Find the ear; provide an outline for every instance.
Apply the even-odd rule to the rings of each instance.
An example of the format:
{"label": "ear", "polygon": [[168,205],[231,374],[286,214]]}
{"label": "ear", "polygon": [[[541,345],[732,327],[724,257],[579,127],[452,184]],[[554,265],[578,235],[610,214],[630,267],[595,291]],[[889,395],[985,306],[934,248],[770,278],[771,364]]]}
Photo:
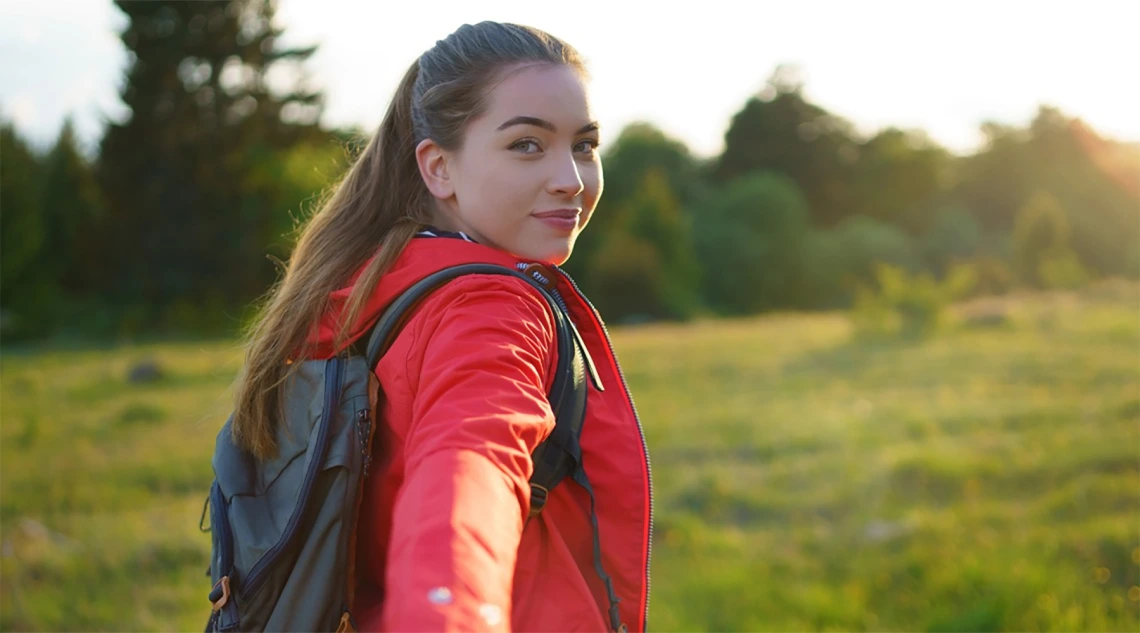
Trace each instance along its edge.
{"label": "ear", "polygon": [[451,155],[434,141],[430,139],[424,139],[416,146],[415,153],[420,173],[429,191],[435,198],[443,200],[450,198],[455,194],[454,184],[451,180],[449,170],[451,159]]}

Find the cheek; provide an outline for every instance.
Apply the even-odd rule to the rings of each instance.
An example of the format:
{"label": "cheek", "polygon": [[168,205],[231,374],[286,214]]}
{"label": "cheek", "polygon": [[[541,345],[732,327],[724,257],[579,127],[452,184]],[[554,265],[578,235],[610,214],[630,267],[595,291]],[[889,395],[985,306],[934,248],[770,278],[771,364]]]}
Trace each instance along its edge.
{"label": "cheek", "polygon": [[600,163],[593,163],[583,167],[580,171],[580,176],[582,179],[584,190],[584,196],[588,205],[592,207],[596,204],[601,195],[604,188],[604,181],[603,172]]}
{"label": "cheek", "polygon": [[541,183],[534,169],[528,169],[528,165],[496,156],[485,159],[471,172],[466,180],[466,186],[476,192],[480,207],[490,207],[502,210],[517,206],[519,201],[528,199],[536,186],[541,187]]}
{"label": "cheek", "polygon": [[464,166],[461,179],[457,184],[457,200],[462,214],[469,216],[484,216],[501,203],[503,197],[509,189],[502,169],[496,165],[494,160],[485,159],[471,162]]}

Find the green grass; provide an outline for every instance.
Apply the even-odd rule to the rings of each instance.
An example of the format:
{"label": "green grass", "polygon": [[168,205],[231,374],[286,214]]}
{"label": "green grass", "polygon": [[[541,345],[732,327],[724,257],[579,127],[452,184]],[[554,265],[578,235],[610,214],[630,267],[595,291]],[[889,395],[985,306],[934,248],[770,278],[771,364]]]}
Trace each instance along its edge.
{"label": "green grass", "polygon": [[[755,319],[615,329],[614,337],[642,417],[653,457],[657,510],[650,623],[652,630],[1124,631],[1140,629],[1140,292],[1132,285],[1001,300],[1009,322],[995,327],[952,326],[931,339],[909,342],[859,340],[844,314],[774,315]],[[0,628],[7,630],[199,630],[206,616],[208,537],[196,528],[207,488],[214,437],[229,410],[229,385],[241,359],[233,342],[160,344],[107,350],[26,349],[4,352],[0,365],[0,542]],[[129,386],[124,378],[133,361],[158,358],[168,375],[154,384]]]}

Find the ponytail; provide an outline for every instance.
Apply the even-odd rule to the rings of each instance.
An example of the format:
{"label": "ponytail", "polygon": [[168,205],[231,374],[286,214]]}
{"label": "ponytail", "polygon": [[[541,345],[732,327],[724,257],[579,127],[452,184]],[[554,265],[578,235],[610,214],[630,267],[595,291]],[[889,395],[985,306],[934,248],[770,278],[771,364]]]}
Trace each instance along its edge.
{"label": "ponytail", "polygon": [[234,442],[258,457],[267,459],[276,453],[273,424],[282,405],[281,386],[300,365],[286,362],[294,353],[304,359],[312,349],[310,333],[330,306],[329,293],[347,283],[365,261],[369,262],[357,277],[336,331],[334,346],[338,349],[346,343],[372,289],[421,228],[428,223],[426,189],[416,163],[412,101],[419,68],[418,60],[405,73],[378,131],[338,185],[327,194],[301,233],[280,283],[268,293],[260,313],[245,335],[246,357],[235,387],[235,402],[232,426]]}

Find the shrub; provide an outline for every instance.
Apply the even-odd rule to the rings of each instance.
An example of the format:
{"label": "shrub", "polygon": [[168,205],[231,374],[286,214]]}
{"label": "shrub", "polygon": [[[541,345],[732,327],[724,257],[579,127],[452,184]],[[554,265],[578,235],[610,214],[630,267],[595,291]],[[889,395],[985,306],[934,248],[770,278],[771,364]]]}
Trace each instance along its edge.
{"label": "shrub", "polygon": [[983,241],[981,228],[975,217],[964,208],[956,206],[951,206],[939,210],[936,214],[931,227],[922,238],[921,247],[923,257],[928,265],[938,274],[943,274],[954,262],[973,256]]}
{"label": "shrub", "polygon": [[875,276],[876,282],[874,287],[860,286],[851,316],[859,337],[883,337],[922,338],[936,331],[943,324],[949,303],[966,295],[976,282],[976,274],[970,266],[954,266],[942,281],[937,281],[928,273],[912,274],[900,268],[886,264],[877,264]]}
{"label": "shrub", "polygon": [[844,266],[847,271],[864,282],[870,282],[876,278],[878,264],[885,264],[915,272],[921,268],[921,263],[915,243],[901,229],[871,218],[862,216],[854,216],[839,224],[834,230],[837,234],[844,252]]}
{"label": "shrub", "polygon": [[958,265],[971,267],[975,276],[975,284],[969,296],[1004,295],[1015,287],[1017,283],[1016,277],[1005,262],[995,256],[981,256],[959,263]]}
{"label": "shrub", "polygon": [[666,307],[661,302],[665,280],[662,275],[659,252],[646,240],[619,231],[610,233],[588,264],[588,275],[594,282],[595,290],[593,299],[601,311],[615,321],[622,321],[632,317],[642,318],[646,317],[659,318],[668,316]]}
{"label": "shrub", "polygon": [[917,250],[911,238],[898,228],[867,217],[855,216],[845,221],[833,229],[811,232],[802,240],[798,305],[808,308],[833,308],[851,305],[857,295],[859,285],[875,284],[875,267],[881,263],[908,270],[917,270],[921,268]]}
{"label": "shrub", "polygon": [[796,302],[804,241],[809,232],[809,213],[806,199],[794,181],[778,173],[755,173],[738,178],[704,200],[693,228],[696,250],[704,272],[702,290],[709,305],[724,313],[743,314],[792,305]]}
{"label": "shrub", "polygon": [[1025,283],[1041,288],[1072,287],[1085,283],[1088,277],[1081,263],[1069,243],[1070,231],[1066,216],[1059,202],[1050,194],[1039,192],[1031,197],[1018,213],[1013,234],[1014,259],[1018,274]]}

